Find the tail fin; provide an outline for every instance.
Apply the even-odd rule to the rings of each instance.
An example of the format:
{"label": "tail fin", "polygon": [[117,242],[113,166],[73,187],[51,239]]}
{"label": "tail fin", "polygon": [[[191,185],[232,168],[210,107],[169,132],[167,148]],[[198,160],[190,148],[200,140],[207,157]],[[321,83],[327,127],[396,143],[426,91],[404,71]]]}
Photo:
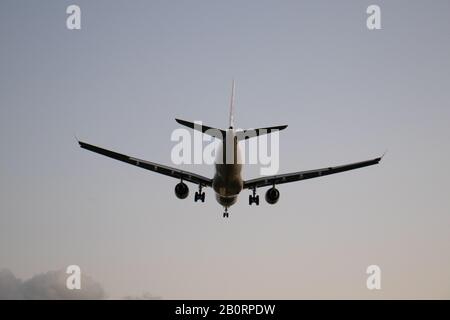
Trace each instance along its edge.
{"label": "tail fin", "polygon": [[235,81],[233,78],[232,85],[231,100],[230,105],[229,122],[229,127],[230,129],[234,128],[234,106],[235,88]]}
{"label": "tail fin", "polygon": [[[280,126],[275,126],[260,128],[253,129],[241,130],[236,131],[236,137],[239,141],[259,136],[283,130],[283,129],[287,128],[287,125],[282,125]],[[195,123],[179,119],[175,119],[178,123],[185,126],[190,128],[220,139],[224,140],[226,137],[226,130],[223,130],[207,126],[199,123]],[[232,84],[231,99],[230,103],[229,122],[229,129],[234,129],[234,109],[235,87],[235,81],[233,78]]]}

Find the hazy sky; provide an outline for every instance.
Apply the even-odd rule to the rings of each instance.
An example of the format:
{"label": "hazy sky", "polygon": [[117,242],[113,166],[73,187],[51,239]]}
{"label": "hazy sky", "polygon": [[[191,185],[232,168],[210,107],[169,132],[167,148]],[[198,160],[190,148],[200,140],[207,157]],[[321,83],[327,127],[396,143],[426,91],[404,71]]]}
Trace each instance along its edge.
{"label": "hazy sky", "polygon": [[[450,152],[449,148],[450,126],[450,1],[431,1],[76,1],[82,11],[82,30],[69,32],[66,27],[66,8],[72,1],[33,1],[1,0],[0,5],[0,205],[0,265],[22,278],[76,264],[100,283],[111,298],[148,293],[167,298],[450,298]],[[193,203],[194,184],[189,199],[179,201],[172,192],[178,181],[79,149],[74,136],[89,142],[138,157],[170,165],[171,132],[180,126],[173,119],[179,117],[219,127],[227,127],[231,78],[237,81],[235,122],[240,128],[290,124],[281,134],[280,172],[306,170],[373,158],[389,150],[381,165],[346,173],[280,186],[281,198],[277,205],[248,206],[248,191],[244,191],[226,220],[210,189],[206,190],[206,203]],[[365,270],[370,263],[382,267],[382,291],[367,291]],[[370,31],[366,28],[366,6],[376,2],[382,9],[382,30]],[[214,168],[204,165],[184,166],[197,173],[212,176]],[[256,177],[259,169],[245,167],[244,178]]]}

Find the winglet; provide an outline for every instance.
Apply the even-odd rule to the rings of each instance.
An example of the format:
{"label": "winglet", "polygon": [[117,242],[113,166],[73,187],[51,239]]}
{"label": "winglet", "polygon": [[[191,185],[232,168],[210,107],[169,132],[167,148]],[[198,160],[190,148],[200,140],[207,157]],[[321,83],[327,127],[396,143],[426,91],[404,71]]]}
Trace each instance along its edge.
{"label": "winglet", "polygon": [[374,159],[373,161],[378,164],[384,157],[387,153],[388,151],[387,149],[382,155]]}

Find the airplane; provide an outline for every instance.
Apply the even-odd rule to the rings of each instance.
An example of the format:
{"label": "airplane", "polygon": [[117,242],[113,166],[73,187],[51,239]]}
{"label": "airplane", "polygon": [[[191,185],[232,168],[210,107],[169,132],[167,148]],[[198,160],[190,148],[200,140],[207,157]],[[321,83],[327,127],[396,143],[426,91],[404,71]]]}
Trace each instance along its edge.
{"label": "airplane", "polygon": [[[272,205],[278,202],[280,193],[276,186],[281,184],[310,179],[378,164],[384,155],[369,160],[342,165],[269,176],[265,176],[244,181],[241,176],[242,166],[240,162],[240,153],[239,142],[251,138],[280,131],[287,128],[287,124],[256,129],[238,130],[234,128],[234,107],[235,83],[233,79],[231,94],[231,99],[229,117],[229,126],[227,130],[219,129],[179,119],[175,119],[179,124],[212,136],[221,140],[216,154],[215,173],[212,179],[201,175],[137,158],[89,144],[85,142],[78,141],[80,147],[93,152],[151,171],[175,178],[180,180],[174,190],[177,198],[184,199],[189,196],[189,189],[185,181],[198,185],[198,190],[194,195],[194,201],[205,202],[205,194],[202,190],[206,187],[212,187],[215,193],[216,200],[224,209],[223,218],[229,218],[228,208],[237,202],[238,196],[242,190],[247,189],[253,193],[249,195],[249,205],[259,205],[259,195],[256,194],[256,189],[271,186],[265,193],[265,199],[267,203]],[[231,162],[227,157],[227,150],[233,149]]]}

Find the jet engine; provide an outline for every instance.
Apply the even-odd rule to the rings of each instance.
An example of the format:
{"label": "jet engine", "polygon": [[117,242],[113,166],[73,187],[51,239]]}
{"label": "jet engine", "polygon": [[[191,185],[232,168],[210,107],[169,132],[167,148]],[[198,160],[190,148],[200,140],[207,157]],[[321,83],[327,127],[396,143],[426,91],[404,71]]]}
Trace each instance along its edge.
{"label": "jet engine", "polygon": [[189,188],[188,187],[185,183],[181,182],[175,186],[175,195],[180,199],[184,199],[188,196],[189,192]]}
{"label": "jet engine", "polygon": [[280,196],[280,192],[274,187],[271,188],[266,191],[265,198],[265,200],[270,204],[274,204],[278,202]]}

